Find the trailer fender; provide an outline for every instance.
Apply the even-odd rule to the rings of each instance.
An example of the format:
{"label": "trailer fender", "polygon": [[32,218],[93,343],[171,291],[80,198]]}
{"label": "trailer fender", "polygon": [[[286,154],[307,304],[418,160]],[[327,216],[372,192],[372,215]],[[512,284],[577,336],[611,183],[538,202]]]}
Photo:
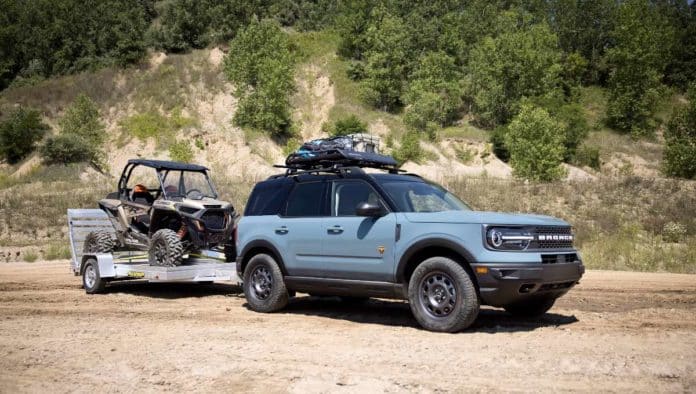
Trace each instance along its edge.
{"label": "trailer fender", "polygon": [[91,258],[96,259],[99,271],[99,276],[102,278],[112,278],[116,276],[115,268],[112,254],[86,254],[82,256],[82,261],[80,269],[80,274],[81,274],[87,260]]}

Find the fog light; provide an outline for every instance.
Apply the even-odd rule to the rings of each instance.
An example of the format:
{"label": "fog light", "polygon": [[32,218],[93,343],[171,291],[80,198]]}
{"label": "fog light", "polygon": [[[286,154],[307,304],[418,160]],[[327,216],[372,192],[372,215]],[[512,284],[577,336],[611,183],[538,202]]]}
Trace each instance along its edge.
{"label": "fog light", "polygon": [[487,274],[488,272],[488,267],[482,266],[478,266],[480,267],[476,267],[476,273],[479,274]]}

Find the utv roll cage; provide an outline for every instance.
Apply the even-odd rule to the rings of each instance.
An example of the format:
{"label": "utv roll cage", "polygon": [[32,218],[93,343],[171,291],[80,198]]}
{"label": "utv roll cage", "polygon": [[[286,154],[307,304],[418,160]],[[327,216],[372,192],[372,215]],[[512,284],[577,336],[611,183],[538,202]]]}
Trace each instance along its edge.
{"label": "utv roll cage", "polygon": [[[184,171],[199,172],[204,174],[208,178],[207,172],[209,169],[204,166],[170,161],[142,159],[130,159],[124,168],[118,183],[118,196],[121,198],[128,198],[128,192],[127,183],[131,176],[134,169],[139,166],[148,167],[154,169],[157,173],[157,177],[160,189],[164,194],[163,180],[161,176],[161,171]],[[217,195],[214,185],[209,180],[209,184],[213,192]]]}

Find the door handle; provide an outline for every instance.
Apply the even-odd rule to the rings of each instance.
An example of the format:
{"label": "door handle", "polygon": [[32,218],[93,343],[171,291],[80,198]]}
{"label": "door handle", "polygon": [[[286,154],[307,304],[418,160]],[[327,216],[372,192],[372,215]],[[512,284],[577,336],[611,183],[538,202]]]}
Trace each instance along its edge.
{"label": "door handle", "polygon": [[339,234],[343,232],[344,231],[342,227],[337,225],[327,229],[327,232],[331,234]]}
{"label": "door handle", "polygon": [[275,233],[280,234],[287,234],[288,232],[288,228],[285,226],[283,226],[275,229]]}

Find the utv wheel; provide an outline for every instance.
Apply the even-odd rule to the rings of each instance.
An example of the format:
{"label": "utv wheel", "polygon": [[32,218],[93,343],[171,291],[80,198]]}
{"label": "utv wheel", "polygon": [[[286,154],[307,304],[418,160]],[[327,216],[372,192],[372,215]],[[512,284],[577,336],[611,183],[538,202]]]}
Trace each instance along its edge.
{"label": "utv wheel", "polygon": [[517,303],[504,306],[504,309],[509,313],[515,316],[522,317],[536,317],[545,314],[554,305],[556,298],[554,297],[544,297],[540,298],[534,298],[522,301]]}
{"label": "utv wheel", "polygon": [[184,247],[176,232],[168,229],[162,229],[155,232],[150,241],[149,258],[150,265],[172,267],[181,265],[184,252]]}
{"label": "utv wheel", "polygon": [[422,327],[431,331],[446,332],[458,332],[470,326],[477,318],[480,304],[476,290],[471,278],[463,267],[451,259],[443,257],[432,257],[422,262],[415,270],[410,280],[408,292],[410,308],[415,318]]}
{"label": "utv wheel", "polygon": [[90,259],[85,262],[85,265],[83,271],[83,287],[88,294],[94,294],[103,292],[107,283],[100,277],[97,261],[94,259]]}
{"label": "utv wheel", "polygon": [[116,241],[114,237],[110,232],[104,231],[94,231],[89,233],[85,239],[83,249],[84,254],[96,254],[109,253],[113,252],[115,247]]}
{"label": "utv wheel", "polygon": [[247,266],[244,272],[243,284],[245,297],[251,309],[258,312],[274,312],[283,308],[287,305],[289,296],[286,286],[285,286],[282,273],[277,263],[271,256],[264,254],[259,254],[252,257]]}

